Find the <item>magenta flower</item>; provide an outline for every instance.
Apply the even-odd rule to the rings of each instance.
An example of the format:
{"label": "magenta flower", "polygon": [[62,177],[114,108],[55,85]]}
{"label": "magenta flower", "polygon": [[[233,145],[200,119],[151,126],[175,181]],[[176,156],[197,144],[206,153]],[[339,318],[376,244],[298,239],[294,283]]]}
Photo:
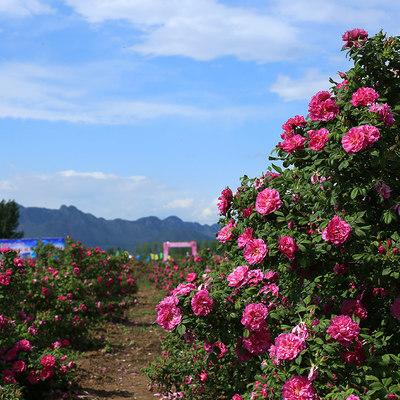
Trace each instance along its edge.
{"label": "magenta flower", "polygon": [[281,207],[283,203],[280,199],[279,192],[274,189],[267,188],[257,194],[256,203],[256,211],[263,215],[266,215],[274,212]]}
{"label": "magenta flower", "polygon": [[304,144],[306,140],[306,138],[305,138],[299,134],[296,134],[296,135],[288,137],[282,142],[279,142],[277,146],[278,147],[290,154],[291,154],[296,150],[303,150],[304,148]]}
{"label": "magenta flower", "polygon": [[238,247],[241,248],[245,247],[245,246],[249,240],[253,239],[253,228],[249,227],[248,227],[245,232],[238,237]]}
{"label": "magenta flower", "polygon": [[192,291],[196,289],[196,286],[192,283],[181,283],[172,291],[171,295],[173,296],[182,295],[186,295],[190,293]]}
{"label": "magenta flower", "polygon": [[353,321],[350,316],[344,315],[339,315],[331,319],[329,327],[327,329],[327,333],[331,335],[333,339],[335,339],[342,345],[348,347],[352,342],[358,335],[360,331],[360,328],[357,322]]}
{"label": "magenta flower", "polygon": [[200,290],[192,297],[191,302],[192,309],[195,315],[200,316],[205,316],[209,314],[212,310],[214,306],[214,301],[213,299],[209,297],[209,292],[206,290]]}
{"label": "magenta flower", "polygon": [[167,330],[172,330],[181,322],[182,318],[181,312],[179,307],[177,307],[179,300],[176,296],[168,296],[157,305],[156,310],[158,311],[157,316],[157,323],[162,327]]}
{"label": "magenta flower", "polygon": [[293,260],[295,258],[294,253],[294,252],[299,250],[298,246],[297,246],[292,237],[288,236],[284,236],[286,237],[280,237],[279,240],[279,244],[278,248],[289,260]]}
{"label": "magenta flower", "polygon": [[306,343],[304,339],[292,333],[287,334],[283,333],[278,336],[275,340],[275,357],[280,360],[292,360],[296,358],[300,352],[306,348]]}
{"label": "magenta flower", "polygon": [[387,199],[390,197],[391,189],[389,186],[384,183],[384,182],[381,181],[374,184],[374,187],[379,194],[384,198]]}
{"label": "magenta flower", "polygon": [[346,42],[345,43],[342,48],[342,49],[355,47],[361,47],[363,44],[368,38],[368,32],[362,29],[360,29],[356,28],[345,32],[342,37],[342,40]]}
{"label": "magenta flower", "polygon": [[343,301],[343,302],[341,310],[341,314],[350,316],[354,315],[362,320],[366,319],[367,317],[367,311],[366,309],[359,300],[351,300],[347,299]]}
{"label": "magenta flower", "polygon": [[328,136],[330,132],[327,129],[324,128],[317,130],[309,130],[307,133],[310,139],[309,143],[308,144],[311,149],[318,151],[320,151],[324,149],[324,147],[328,140]]}
{"label": "magenta flower", "polygon": [[218,232],[217,239],[222,243],[232,240],[233,236],[233,229],[237,227],[236,226],[233,219],[231,219],[229,223]]}
{"label": "magenta flower", "polygon": [[378,112],[379,117],[386,125],[390,126],[390,127],[394,125],[395,121],[394,114],[391,110],[389,105],[386,103],[381,105],[375,104],[371,105],[368,109],[372,112]]}
{"label": "magenta flower", "polygon": [[251,332],[248,338],[243,338],[243,348],[253,355],[259,355],[263,353],[268,349],[271,344],[271,337],[270,332],[267,327],[256,331]]}
{"label": "magenta flower", "polygon": [[243,266],[239,266],[233,270],[233,272],[228,275],[227,279],[229,283],[228,286],[236,288],[239,288],[245,284],[248,280],[248,275],[249,267],[246,265],[241,265]]}
{"label": "magenta flower", "polygon": [[327,242],[332,242],[336,246],[343,244],[351,235],[351,229],[349,224],[342,220],[339,216],[335,215],[332,220],[328,223],[327,227],[323,230],[322,234],[322,238]]}
{"label": "magenta flower", "polygon": [[294,135],[296,130],[296,128],[306,126],[307,122],[303,116],[296,115],[295,117],[289,119],[286,123],[281,126],[284,131],[283,135],[282,133],[280,137],[284,140]]}
{"label": "magenta flower", "polygon": [[351,154],[364,150],[367,145],[372,146],[380,137],[380,131],[376,127],[368,125],[363,125],[363,126],[351,128],[342,139],[342,145],[345,151]]}
{"label": "magenta flower", "polygon": [[268,308],[264,304],[260,303],[249,303],[245,308],[242,315],[241,322],[249,331],[256,331],[266,327],[266,319],[268,315]]}
{"label": "magenta flower", "polygon": [[282,396],[283,400],[314,400],[318,398],[316,394],[315,389],[312,385],[312,382],[305,377],[301,376],[294,376],[287,381],[286,381],[282,388]]}
{"label": "magenta flower", "polygon": [[360,87],[357,91],[353,93],[352,98],[352,100],[350,100],[351,105],[352,104],[356,107],[361,105],[362,106],[369,106],[375,103],[378,98],[379,98],[379,94],[373,89],[368,87],[364,88],[365,87]]}
{"label": "magenta flower", "polygon": [[339,113],[339,108],[331,94],[327,91],[322,91],[314,95],[311,100],[309,104],[309,116],[312,121],[327,121],[336,117]]}
{"label": "magenta flower", "polygon": [[251,265],[258,264],[256,263],[261,263],[267,254],[268,252],[268,248],[264,241],[261,239],[253,239],[248,241],[244,249],[244,257],[247,262]]}
{"label": "magenta flower", "polygon": [[226,215],[227,211],[228,211],[232,201],[233,195],[231,189],[228,187],[222,191],[221,196],[217,199],[220,200],[217,206],[220,213],[220,215]]}
{"label": "magenta flower", "polygon": [[56,361],[54,356],[52,355],[44,355],[41,360],[41,364],[46,368],[50,368],[54,366]]}

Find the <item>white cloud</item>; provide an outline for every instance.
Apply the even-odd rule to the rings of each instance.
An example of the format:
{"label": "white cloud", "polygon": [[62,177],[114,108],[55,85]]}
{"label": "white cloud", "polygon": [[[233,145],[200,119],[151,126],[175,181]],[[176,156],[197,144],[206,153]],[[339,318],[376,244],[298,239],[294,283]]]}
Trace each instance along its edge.
{"label": "white cloud", "polygon": [[276,81],[269,89],[271,92],[276,93],[285,101],[300,100],[304,100],[311,99],[312,96],[319,91],[328,90],[332,85],[329,81],[329,75],[322,74],[318,69],[309,69],[304,76],[297,79],[293,79],[287,75],[279,74]]}
{"label": "white cloud", "polygon": [[169,209],[174,209],[189,208],[193,206],[194,200],[193,198],[187,198],[183,199],[176,199],[164,205],[164,208]]}
{"label": "white cloud", "polygon": [[[218,109],[209,109],[186,104],[172,103],[162,103],[158,101],[146,101],[122,98],[110,98],[104,90],[101,80],[103,75],[95,73],[99,70],[103,71],[112,66],[102,66],[90,65],[79,67],[70,67],[46,66],[29,63],[8,62],[0,65],[0,118],[23,118],[54,121],[66,121],[74,123],[103,124],[122,124],[139,123],[144,120],[175,117],[200,120],[215,119],[241,120],[250,117],[265,116],[265,112],[260,108],[248,106],[229,107]],[[98,81],[92,76],[98,76]]]}
{"label": "white cloud", "polygon": [[140,0],[136,1],[122,0],[111,2],[107,0],[66,0],[67,4],[91,23],[100,23],[111,20],[124,20],[132,24],[134,28],[142,32],[141,42],[132,46],[133,50],[143,55],[158,56],[169,56],[173,55],[189,57],[198,60],[206,61],[225,56],[233,56],[246,61],[255,60],[261,63],[286,60],[293,60],[300,56],[308,47],[299,37],[300,32],[285,20],[277,18],[266,11],[259,11],[238,7],[229,7],[219,3],[215,0],[174,0],[166,2],[165,0]]}
{"label": "white cloud", "polygon": [[184,221],[193,221],[210,224],[218,222],[216,202],[213,208],[209,205],[214,204],[214,200],[199,197],[195,200],[189,197],[186,189],[171,187],[163,182],[143,176],[130,176],[126,177],[97,171],[91,172],[68,170],[42,174],[15,174],[9,179],[0,180],[0,188],[3,198],[14,199],[17,203],[27,207],[31,206],[57,209],[62,205],[73,205],[84,212],[108,219],[122,218],[128,220],[135,220],[142,217],[153,216],[165,218],[171,215],[176,215]]}
{"label": "white cloud", "polygon": [[3,14],[13,17],[26,17],[34,15],[45,14],[53,13],[54,11],[51,7],[37,0],[0,0],[0,15]]}

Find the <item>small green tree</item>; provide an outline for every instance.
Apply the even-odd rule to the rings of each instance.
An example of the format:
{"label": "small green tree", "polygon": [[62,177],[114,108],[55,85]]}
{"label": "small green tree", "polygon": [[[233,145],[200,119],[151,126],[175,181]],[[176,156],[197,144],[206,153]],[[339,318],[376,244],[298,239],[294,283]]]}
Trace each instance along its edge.
{"label": "small green tree", "polygon": [[0,203],[0,238],[11,239],[18,239],[23,237],[24,232],[16,232],[19,222],[19,207],[17,203],[13,200],[6,201],[3,199]]}

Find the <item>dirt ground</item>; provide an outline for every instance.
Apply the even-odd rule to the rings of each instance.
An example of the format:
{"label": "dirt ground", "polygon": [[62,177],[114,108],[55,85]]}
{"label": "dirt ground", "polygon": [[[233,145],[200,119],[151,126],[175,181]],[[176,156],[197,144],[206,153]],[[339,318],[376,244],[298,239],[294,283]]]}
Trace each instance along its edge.
{"label": "dirt ground", "polygon": [[103,399],[111,400],[134,399],[143,400],[160,398],[156,393],[149,391],[149,380],[140,369],[148,366],[161,351],[161,341],[165,331],[155,323],[156,315],[155,307],[162,298],[162,294],[147,281],[138,282],[139,289],[137,294],[138,304],[126,312],[125,319],[116,323],[109,323],[96,329],[93,333],[96,337],[105,337],[106,345],[98,349],[88,351],[76,362],[78,375],[78,388],[71,393],[73,399]]}

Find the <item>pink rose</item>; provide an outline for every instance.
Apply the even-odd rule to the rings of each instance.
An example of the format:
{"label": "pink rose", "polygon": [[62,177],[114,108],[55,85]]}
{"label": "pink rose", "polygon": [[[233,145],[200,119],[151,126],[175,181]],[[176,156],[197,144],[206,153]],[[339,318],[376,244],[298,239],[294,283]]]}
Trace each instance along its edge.
{"label": "pink rose", "polygon": [[190,283],[181,283],[172,291],[171,296],[183,295],[187,295],[188,294],[192,291],[196,289],[196,287],[194,284]]}
{"label": "pink rose", "polygon": [[257,194],[256,203],[256,211],[263,215],[266,215],[274,212],[281,207],[283,203],[280,199],[279,192],[274,189],[267,188]]}
{"label": "pink rose", "polygon": [[267,254],[268,252],[268,248],[265,243],[262,239],[253,239],[248,241],[245,247],[244,252],[244,257],[247,262],[251,265],[258,264],[256,263],[261,263]]}
{"label": "pink rose", "polygon": [[41,358],[41,363],[45,368],[49,368],[54,366],[56,361],[54,356],[52,355],[46,355]]}
{"label": "pink rose", "polygon": [[360,400],[360,399],[359,397],[352,394],[350,396],[345,399],[348,400]]}
{"label": "pink rose", "polygon": [[381,105],[375,104],[371,105],[368,109],[372,112],[378,112],[379,117],[384,123],[390,127],[394,125],[395,121],[394,114],[391,110],[389,105],[386,103]]}
{"label": "pink rose", "polygon": [[360,151],[365,149],[366,145],[367,145],[364,133],[358,128],[360,127],[353,127],[347,132],[345,136],[342,137],[342,145],[345,151],[349,154],[353,154]]}
{"label": "pink rose", "polygon": [[299,323],[299,324],[295,326],[292,330],[292,333],[299,337],[303,339],[305,339],[309,338],[309,331],[305,323]]}
{"label": "pink rose", "polygon": [[249,227],[248,227],[245,232],[238,237],[238,247],[241,248],[245,247],[245,246],[249,240],[253,239],[253,228]]}
{"label": "pink rose", "polygon": [[260,303],[249,303],[245,308],[242,315],[241,322],[249,331],[256,331],[266,327],[266,319],[268,315],[268,308],[264,304]]}
{"label": "pink rose", "polygon": [[309,381],[306,377],[300,376],[294,376],[285,382],[282,388],[282,396],[283,400],[313,400],[317,399],[316,393],[311,381]]}
{"label": "pink rose", "polygon": [[327,242],[332,242],[336,247],[342,244],[350,237],[351,233],[351,229],[349,224],[342,220],[339,216],[335,215],[332,220],[328,223],[327,227],[323,230],[322,234],[322,238]]}
{"label": "pink rose", "polygon": [[342,345],[348,347],[352,342],[358,335],[360,331],[360,326],[347,315],[339,315],[331,319],[329,327],[327,329],[327,333],[331,335],[333,339],[335,339]]}
{"label": "pink rose", "polygon": [[179,300],[176,296],[169,296],[164,299],[156,306],[156,310],[158,311],[157,316],[157,323],[162,327],[167,330],[172,330],[181,322],[182,318],[181,312],[179,307],[177,307]]}
{"label": "pink rose", "polygon": [[375,103],[375,102],[379,97],[379,95],[374,89],[361,87],[357,91],[353,93],[352,98],[353,99],[349,102],[351,103],[356,107],[361,105],[362,106],[369,106]]}
{"label": "pink rose", "polygon": [[286,237],[280,237],[279,240],[279,244],[278,248],[289,260],[293,260],[295,258],[294,253],[294,252],[299,250],[298,246],[297,246],[292,237],[288,236],[284,236]]}
{"label": "pink rose", "polygon": [[310,139],[309,144],[308,144],[311,149],[318,151],[320,151],[324,149],[324,147],[328,140],[328,136],[330,132],[327,129],[324,128],[317,130],[309,130],[307,133]]}
{"label": "pink rose", "polygon": [[291,154],[296,150],[303,150],[304,148],[304,144],[306,140],[306,138],[305,138],[299,134],[285,138],[284,142],[279,142],[277,146],[278,147],[290,154]]}
{"label": "pink rose", "polygon": [[236,288],[238,288],[242,286],[246,283],[248,279],[248,275],[249,267],[246,265],[236,267],[232,273],[228,275],[227,279],[229,283],[228,286]]}
{"label": "pink rose", "polygon": [[218,232],[217,239],[222,243],[232,240],[233,236],[233,229],[237,227],[236,226],[233,219],[231,219],[229,223]]}
{"label": "pink rose", "polygon": [[341,314],[347,315],[351,317],[353,315],[354,315],[362,320],[363,320],[367,318],[367,311],[366,309],[359,300],[344,300],[342,305]]}
{"label": "pink rose", "polygon": [[294,135],[296,130],[296,128],[306,126],[307,122],[303,116],[298,116],[297,114],[294,118],[290,118],[286,123],[282,125],[282,130],[283,128],[284,132],[282,135],[281,133],[281,138],[284,140]]}
{"label": "pink rose", "polygon": [[391,189],[389,186],[384,183],[384,182],[381,181],[374,184],[374,187],[379,194],[384,198],[387,199],[390,197]]}
{"label": "pink rose", "polygon": [[278,336],[275,340],[275,356],[280,360],[292,360],[296,358],[300,352],[306,348],[306,343],[304,339],[292,333],[287,334],[283,333]]}
{"label": "pink rose", "polygon": [[186,276],[186,281],[188,282],[192,282],[196,280],[197,278],[197,274],[192,272],[193,273],[188,273]]}
{"label": "pink rose", "polygon": [[12,371],[15,373],[21,373],[25,371],[26,369],[26,365],[24,361],[22,360],[18,360],[14,362],[12,366]]}
{"label": "pink rose", "polygon": [[217,204],[220,215],[226,215],[227,212],[231,204],[233,196],[231,189],[228,187],[222,191],[221,196],[217,199],[221,201]]}
{"label": "pink rose", "polygon": [[345,32],[342,37],[342,40],[346,42],[345,43],[342,48],[342,49],[355,47],[361,47],[364,42],[368,39],[368,34],[365,30],[356,28]]}
{"label": "pink rose", "polygon": [[249,338],[243,338],[243,348],[253,355],[259,355],[265,352],[269,347],[271,343],[271,336],[268,328],[264,328],[250,333]]}
{"label": "pink rose", "polygon": [[214,306],[214,301],[213,299],[209,297],[209,292],[206,290],[200,290],[192,297],[191,302],[192,309],[195,315],[200,316],[205,316],[209,314],[212,310]]}
{"label": "pink rose", "polygon": [[336,117],[339,113],[339,108],[331,94],[327,91],[322,91],[314,95],[311,100],[309,104],[309,116],[312,121],[327,121]]}

